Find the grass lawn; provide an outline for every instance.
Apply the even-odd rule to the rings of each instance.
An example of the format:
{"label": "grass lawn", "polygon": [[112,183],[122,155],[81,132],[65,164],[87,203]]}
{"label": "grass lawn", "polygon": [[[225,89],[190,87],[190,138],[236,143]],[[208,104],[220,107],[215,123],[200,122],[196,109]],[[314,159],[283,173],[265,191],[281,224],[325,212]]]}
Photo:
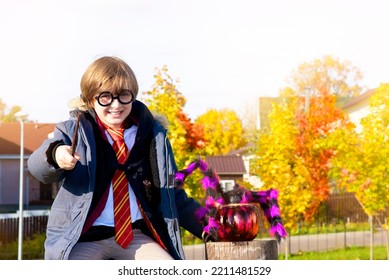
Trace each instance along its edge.
{"label": "grass lawn", "polygon": [[[289,255],[288,260],[370,260],[370,247],[349,247],[351,248],[319,252],[301,252],[298,254]],[[375,246],[373,252],[373,260],[387,260],[387,252],[385,246]],[[279,256],[279,260],[284,260],[286,255],[281,254]]]}

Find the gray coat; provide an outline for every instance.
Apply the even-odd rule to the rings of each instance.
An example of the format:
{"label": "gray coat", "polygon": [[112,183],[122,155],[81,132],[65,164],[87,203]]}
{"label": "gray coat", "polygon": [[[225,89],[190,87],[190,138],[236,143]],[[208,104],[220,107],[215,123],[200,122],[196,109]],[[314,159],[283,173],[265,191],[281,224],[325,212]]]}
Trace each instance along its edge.
{"label": "gray coat", "polygon": [[[91,203],[95,185],[96,171],[96,144],[92,123],[82,115],[80,121],[77,145],[77,151],[81,157],[73,170],[69,171],[58,168],[53,160],[53,146],[62,141],[67,145],[71,145],[76,125],[76,120],[74,116],[67,120],[56,125],[53,138],[45,140],[42,144],[30,157],[27,164],[30,173],[43,183],[48,184],[55,182],[60,182],[60,188],[52,206],[47,227],[45,246],[45,259],[67,259],[71,250],[80,237]],[[185,259],[183,251],[180,232],[180,225],[198,237],[201,237],[202,227],[196,220],[194,213],[200,206],[197,202],[187,196],[183,189],[174,188],[174,175],[177,170],[171,146],[168,140],[166,129],[152,117],[150,112],[143,103],[136,100],[133,104],[133,109],[138,110],[143,119],[150,119],[152,126],[152,138],[151,153],[155,156],[153,164],[156,166],[160,193],[160,202],[159,209],[167,229],[169,242],[168,246],[169,252],[175,259]]]}

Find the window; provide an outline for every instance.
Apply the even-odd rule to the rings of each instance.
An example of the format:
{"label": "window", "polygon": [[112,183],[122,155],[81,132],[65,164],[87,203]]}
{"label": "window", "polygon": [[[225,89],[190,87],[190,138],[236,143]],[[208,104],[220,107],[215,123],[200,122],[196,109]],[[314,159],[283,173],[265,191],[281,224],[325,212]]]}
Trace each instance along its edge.
{"label": "window", "polygon": [[233,190],[233,186],[235,185],[235,181],[233,180],[221,180],[220,182],[222,190],[225,192]]}

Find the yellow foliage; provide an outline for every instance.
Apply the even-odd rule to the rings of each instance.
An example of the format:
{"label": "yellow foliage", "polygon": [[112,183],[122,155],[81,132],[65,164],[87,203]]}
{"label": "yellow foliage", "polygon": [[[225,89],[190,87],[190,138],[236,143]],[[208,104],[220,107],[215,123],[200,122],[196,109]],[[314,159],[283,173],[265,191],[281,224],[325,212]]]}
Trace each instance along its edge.
{"label": "yellow foliage", "polygon": [[372,215],[389,207],[389,187],[388,189],[389,176],[389,84],[382,84],[371,98],[369,104],[370,112],[366,117],[361,120],[362,130],[359,134],[350,135],[350,144],[337,157],[336,166],[342,167],[342,172],[333,172],[338,180],[349,192],[354,192],[365,211],[368,215]]}
{"label": "yellow foliage", "polygon": [[244,132],[242,122],[234,111],[229,109],[215,110],[217,109],[211,109],[199,116],[195,121],[196,124],[201,125],[204,131],[205,149],[205,155],[224,155],[231,151],[244,147],[247,142],[244,136]]}

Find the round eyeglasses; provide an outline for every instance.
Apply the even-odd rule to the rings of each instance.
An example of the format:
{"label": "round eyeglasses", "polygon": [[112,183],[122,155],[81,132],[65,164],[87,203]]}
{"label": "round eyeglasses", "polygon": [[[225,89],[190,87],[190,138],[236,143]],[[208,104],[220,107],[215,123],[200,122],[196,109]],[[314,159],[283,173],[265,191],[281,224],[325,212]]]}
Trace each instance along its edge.
{"label": "round eyeglasses", "polygon": [[95,98],[99,104],[100,105],[104,107],[108,106],[112,103],[114,99],[118,99],[119,102],[124,105],[129,104],[134,101],[134,94],[129,90],[122,90],[117,96],[113,96],[112,92],[106,91],[105,91],[101,93],[97,96]]}

